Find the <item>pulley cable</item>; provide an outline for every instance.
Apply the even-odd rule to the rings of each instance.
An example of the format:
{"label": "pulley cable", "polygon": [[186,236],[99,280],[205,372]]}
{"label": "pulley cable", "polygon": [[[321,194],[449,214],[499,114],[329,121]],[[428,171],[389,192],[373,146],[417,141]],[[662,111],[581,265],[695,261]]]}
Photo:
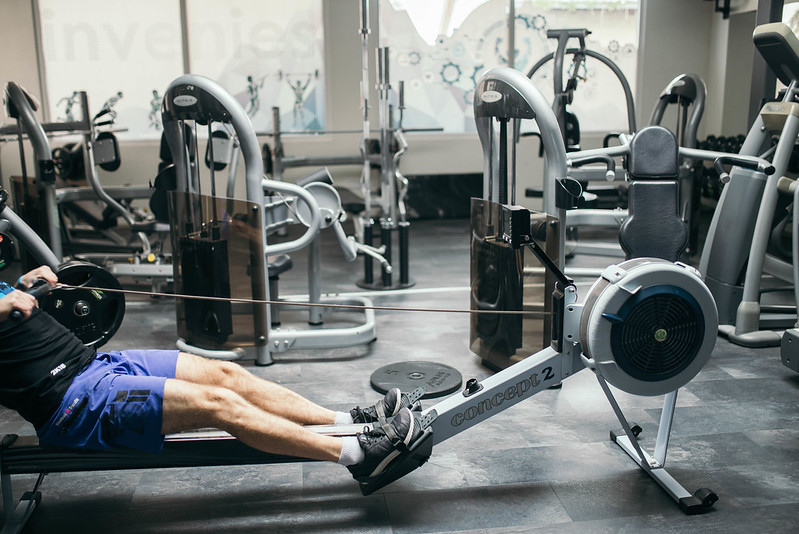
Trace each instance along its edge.
{"label": "pulley cable", "polygon": [[318,307],[342,309],[430,313],[458,313],[504,315],[521,315],[542,317],[551,315],[553,313],[530,310],[477,310],[434,308],[352,305],[347,304],[300,302],[281,300],[277,301],[230,297],[220,297],[171,293],[166,293],[138,290],[98,287],[93,287],[84,285],[78,286],[63,283],[59,283],[54,289],[78,289],[120,293],[134,295],[154,297],[169,297],[186,299],[244,303],[303,307]]}

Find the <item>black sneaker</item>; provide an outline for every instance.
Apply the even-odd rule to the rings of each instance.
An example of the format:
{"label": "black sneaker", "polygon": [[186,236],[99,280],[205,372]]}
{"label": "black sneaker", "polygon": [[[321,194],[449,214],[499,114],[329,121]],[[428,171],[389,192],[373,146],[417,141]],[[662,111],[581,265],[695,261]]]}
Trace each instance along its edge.
{"label": "black sneaker", "polygon": [[391,423],[367,432],[357,434],[357,439],[365,454],[365,461],[348,467],[354,478],[358,479],[381,475],[394,460],[409,448],[412,443],[422,434],[422,428],[409,409],[403,408],[395,416]]}
{"label": "black sneaker", "polygon": [[392,388],[387,392],[385,396],[372,406],[362,409],[358,406],[350,411],[354,423],[361,424],[377,422],[383,424],[387,423],[389,418],[396,416],[402,408],[410,408],[414,410],[420,410],[422,407],[415,402],[424,394],[424,390],[420,388],[408,394],[403,394],[399,388]]}

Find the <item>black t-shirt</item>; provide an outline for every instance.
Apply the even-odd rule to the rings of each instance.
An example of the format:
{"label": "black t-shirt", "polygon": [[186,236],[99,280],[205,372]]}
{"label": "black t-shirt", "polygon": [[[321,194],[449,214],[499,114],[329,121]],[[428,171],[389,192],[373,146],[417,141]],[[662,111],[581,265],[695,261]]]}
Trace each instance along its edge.
{"label": "black t-shirt", "polygon": [[31,316],[20,322],[8,320],[0,322],[0,404],[16,411],[37,428],[46,423],[60,403],[73,379],[95,356],[94,351],[86,346],[70,331],[45,312],[35,308]]}

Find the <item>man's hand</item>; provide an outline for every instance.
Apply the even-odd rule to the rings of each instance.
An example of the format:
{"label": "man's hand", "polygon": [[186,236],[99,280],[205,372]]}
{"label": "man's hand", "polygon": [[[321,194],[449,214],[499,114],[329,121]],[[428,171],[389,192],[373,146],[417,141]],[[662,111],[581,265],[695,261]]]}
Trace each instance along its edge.
{"label": "man's hand", "polygon": [[54,286],[58,284],[58,278],[48,266],[41,266],[35,269],[34,269],[19,278],[19,284],[25,288],[30,288],[37,279],[45,279],[49,285]]}
{"label": "man's hand", "polygon": [[4,321],[8,319],[13,310],[17,310],[21,312],[24,318],[28,318],[36,304],[36,299],[31,295],[19,290],[16,290],[0,298],[0,321]]}
{"label": "man's hand", "polygon": [[[13,311],[17,310],[22,313],[23,318],[27,318],[31,313],[37,302],[35,297],[22,291],[16,290],[0,298],[0,321],[6,321]],[[54,272],[47,266],[41,266],[21,276],[18,282],[20,286],[26,289],[31,287],[37,280],[43,279],[51,286],[57,285],[58,279]]]}

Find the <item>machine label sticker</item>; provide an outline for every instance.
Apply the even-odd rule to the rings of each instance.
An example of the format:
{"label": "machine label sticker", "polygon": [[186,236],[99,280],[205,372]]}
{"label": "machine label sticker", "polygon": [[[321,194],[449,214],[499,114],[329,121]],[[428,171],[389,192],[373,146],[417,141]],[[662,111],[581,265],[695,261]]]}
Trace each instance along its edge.
{"label": "machine label sticker", "polygon": [[[501,406],[504,402],[514,398],[522,398],[527,392],[541,384],[538,373],[532,373],[529,378],[523,379],[516,384],[508,387],[503,391],[496,393],[492,396],[484,399],[460,412],[453,415],[450,422],[453,427],[457,427],[461,425],[465,422],[475,418],[496,407]],[[544,374],[544,381],[553,379],[555,376],[550,366],[543,370]]]}
{"label": "machine label sticker", "polygon": [[502,99],[502,95],[499,91],[487,90],[482,93],[480,97],[484,102],[489,103],[493,103],[498,101]]}
{"label": "machine label sticker", "polygon": [[182,95],[178,95],[173,99],[173,103],[178,106],[184,107],[191,106],[197,103],[198,99],[194,96],[186,94]]}

